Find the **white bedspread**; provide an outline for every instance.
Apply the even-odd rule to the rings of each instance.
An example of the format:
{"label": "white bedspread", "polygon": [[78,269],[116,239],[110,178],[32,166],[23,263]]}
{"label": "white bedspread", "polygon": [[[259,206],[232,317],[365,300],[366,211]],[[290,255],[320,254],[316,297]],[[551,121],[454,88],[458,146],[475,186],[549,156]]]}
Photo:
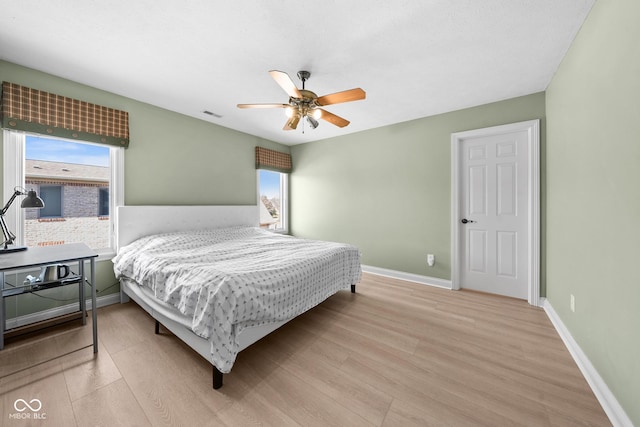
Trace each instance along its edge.
{"label": "white bedspread", "polygon": [[361,275],[359,250],[351,245],[294,238],[251,227],[230,228],[161,234],[142,238],[122,248],[113,260],[116,278],[127,277],[152,290],[157,298],[175,307],[192,321],[192,332],[212,342],[212,362],[223,373],[229,373],[238,352],[237,334],[246,327],[290,319],[310,309],[338,291],[358,282]]}

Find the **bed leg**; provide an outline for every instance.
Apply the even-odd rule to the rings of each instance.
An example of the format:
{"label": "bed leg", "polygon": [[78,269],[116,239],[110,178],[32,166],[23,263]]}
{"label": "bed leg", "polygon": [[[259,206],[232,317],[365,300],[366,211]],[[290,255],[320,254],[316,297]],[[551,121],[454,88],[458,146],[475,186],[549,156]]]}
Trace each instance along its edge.
{"label": "bed leg", "polygon": [[223,383],[223,375],[214,365],[213,368],[213,389],[218,389],[222,387]]}
{"label": "bed leg", "polygon": [[156,320],[155,323],[155,334],[159,334],[160,332],[160,324],[158,320]]}
{"label": "bed leg", "polygon": [[353,284],[351,286],[351,293],[356,293],[356,286],[357,285]]}

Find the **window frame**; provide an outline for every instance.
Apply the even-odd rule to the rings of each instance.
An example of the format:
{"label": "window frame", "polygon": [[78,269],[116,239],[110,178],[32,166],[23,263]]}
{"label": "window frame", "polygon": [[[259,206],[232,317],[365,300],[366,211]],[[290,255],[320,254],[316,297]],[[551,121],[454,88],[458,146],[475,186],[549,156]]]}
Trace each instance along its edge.
{"label": "window frame", "polygon": [[[117,252],[116,220],[115,215],[118,206],[124,205],[124,148],[108,145],[98,144],[88,141],[76,141],[69,139],[40,134],[7,129],[3,129],[3,200],[7,200],[13,193],[15,187],[25,188],[25,146],[26,136],[30,135],[73,142],[107,146],[110,151],[110,181],[109,226],[110,234],[109,239],[110,245],[106,248],[95,249],[99,260],[111,259]],[[25,210],[19,208],[19,203],[14,203],[5,215],[5,220],[8,226],[16,235],[15,246],[24,245],[24,236]]]}
{"label": "window frame", "polygon": [[261,203],[260,180],[260,171],[264,170],[268,172],[280,174],[280,191],[281,199],[280,204],[283,228],[273,229],[268,229],[269,231],[281,234],[289,234],[289,213],[288,209],[289,201],[289,173],[276,171],[262,168],[258,168],[256,171],[257,206]]}

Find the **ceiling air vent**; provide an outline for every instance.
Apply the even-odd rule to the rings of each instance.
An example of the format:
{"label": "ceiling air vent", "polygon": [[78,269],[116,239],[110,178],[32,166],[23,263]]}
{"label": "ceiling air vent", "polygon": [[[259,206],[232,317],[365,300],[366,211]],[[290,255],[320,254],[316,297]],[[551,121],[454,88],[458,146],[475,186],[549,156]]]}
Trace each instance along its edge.
{"label": "ceiling air vent", "polygon": [[212,116],[217,118],[221,118],[222,116],[213,112],[206,110],[203,111],[204,114]]}

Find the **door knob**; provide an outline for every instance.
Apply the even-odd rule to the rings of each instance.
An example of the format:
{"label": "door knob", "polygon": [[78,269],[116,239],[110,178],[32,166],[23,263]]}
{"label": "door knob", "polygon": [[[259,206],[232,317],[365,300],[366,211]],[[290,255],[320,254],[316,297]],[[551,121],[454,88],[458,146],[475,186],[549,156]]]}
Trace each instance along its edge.
{"label": "door knob", "polygon": [[469,220],[465,218],[460,221],[464,224],[470,223],[474,223],[477,221],[471,220]]}

